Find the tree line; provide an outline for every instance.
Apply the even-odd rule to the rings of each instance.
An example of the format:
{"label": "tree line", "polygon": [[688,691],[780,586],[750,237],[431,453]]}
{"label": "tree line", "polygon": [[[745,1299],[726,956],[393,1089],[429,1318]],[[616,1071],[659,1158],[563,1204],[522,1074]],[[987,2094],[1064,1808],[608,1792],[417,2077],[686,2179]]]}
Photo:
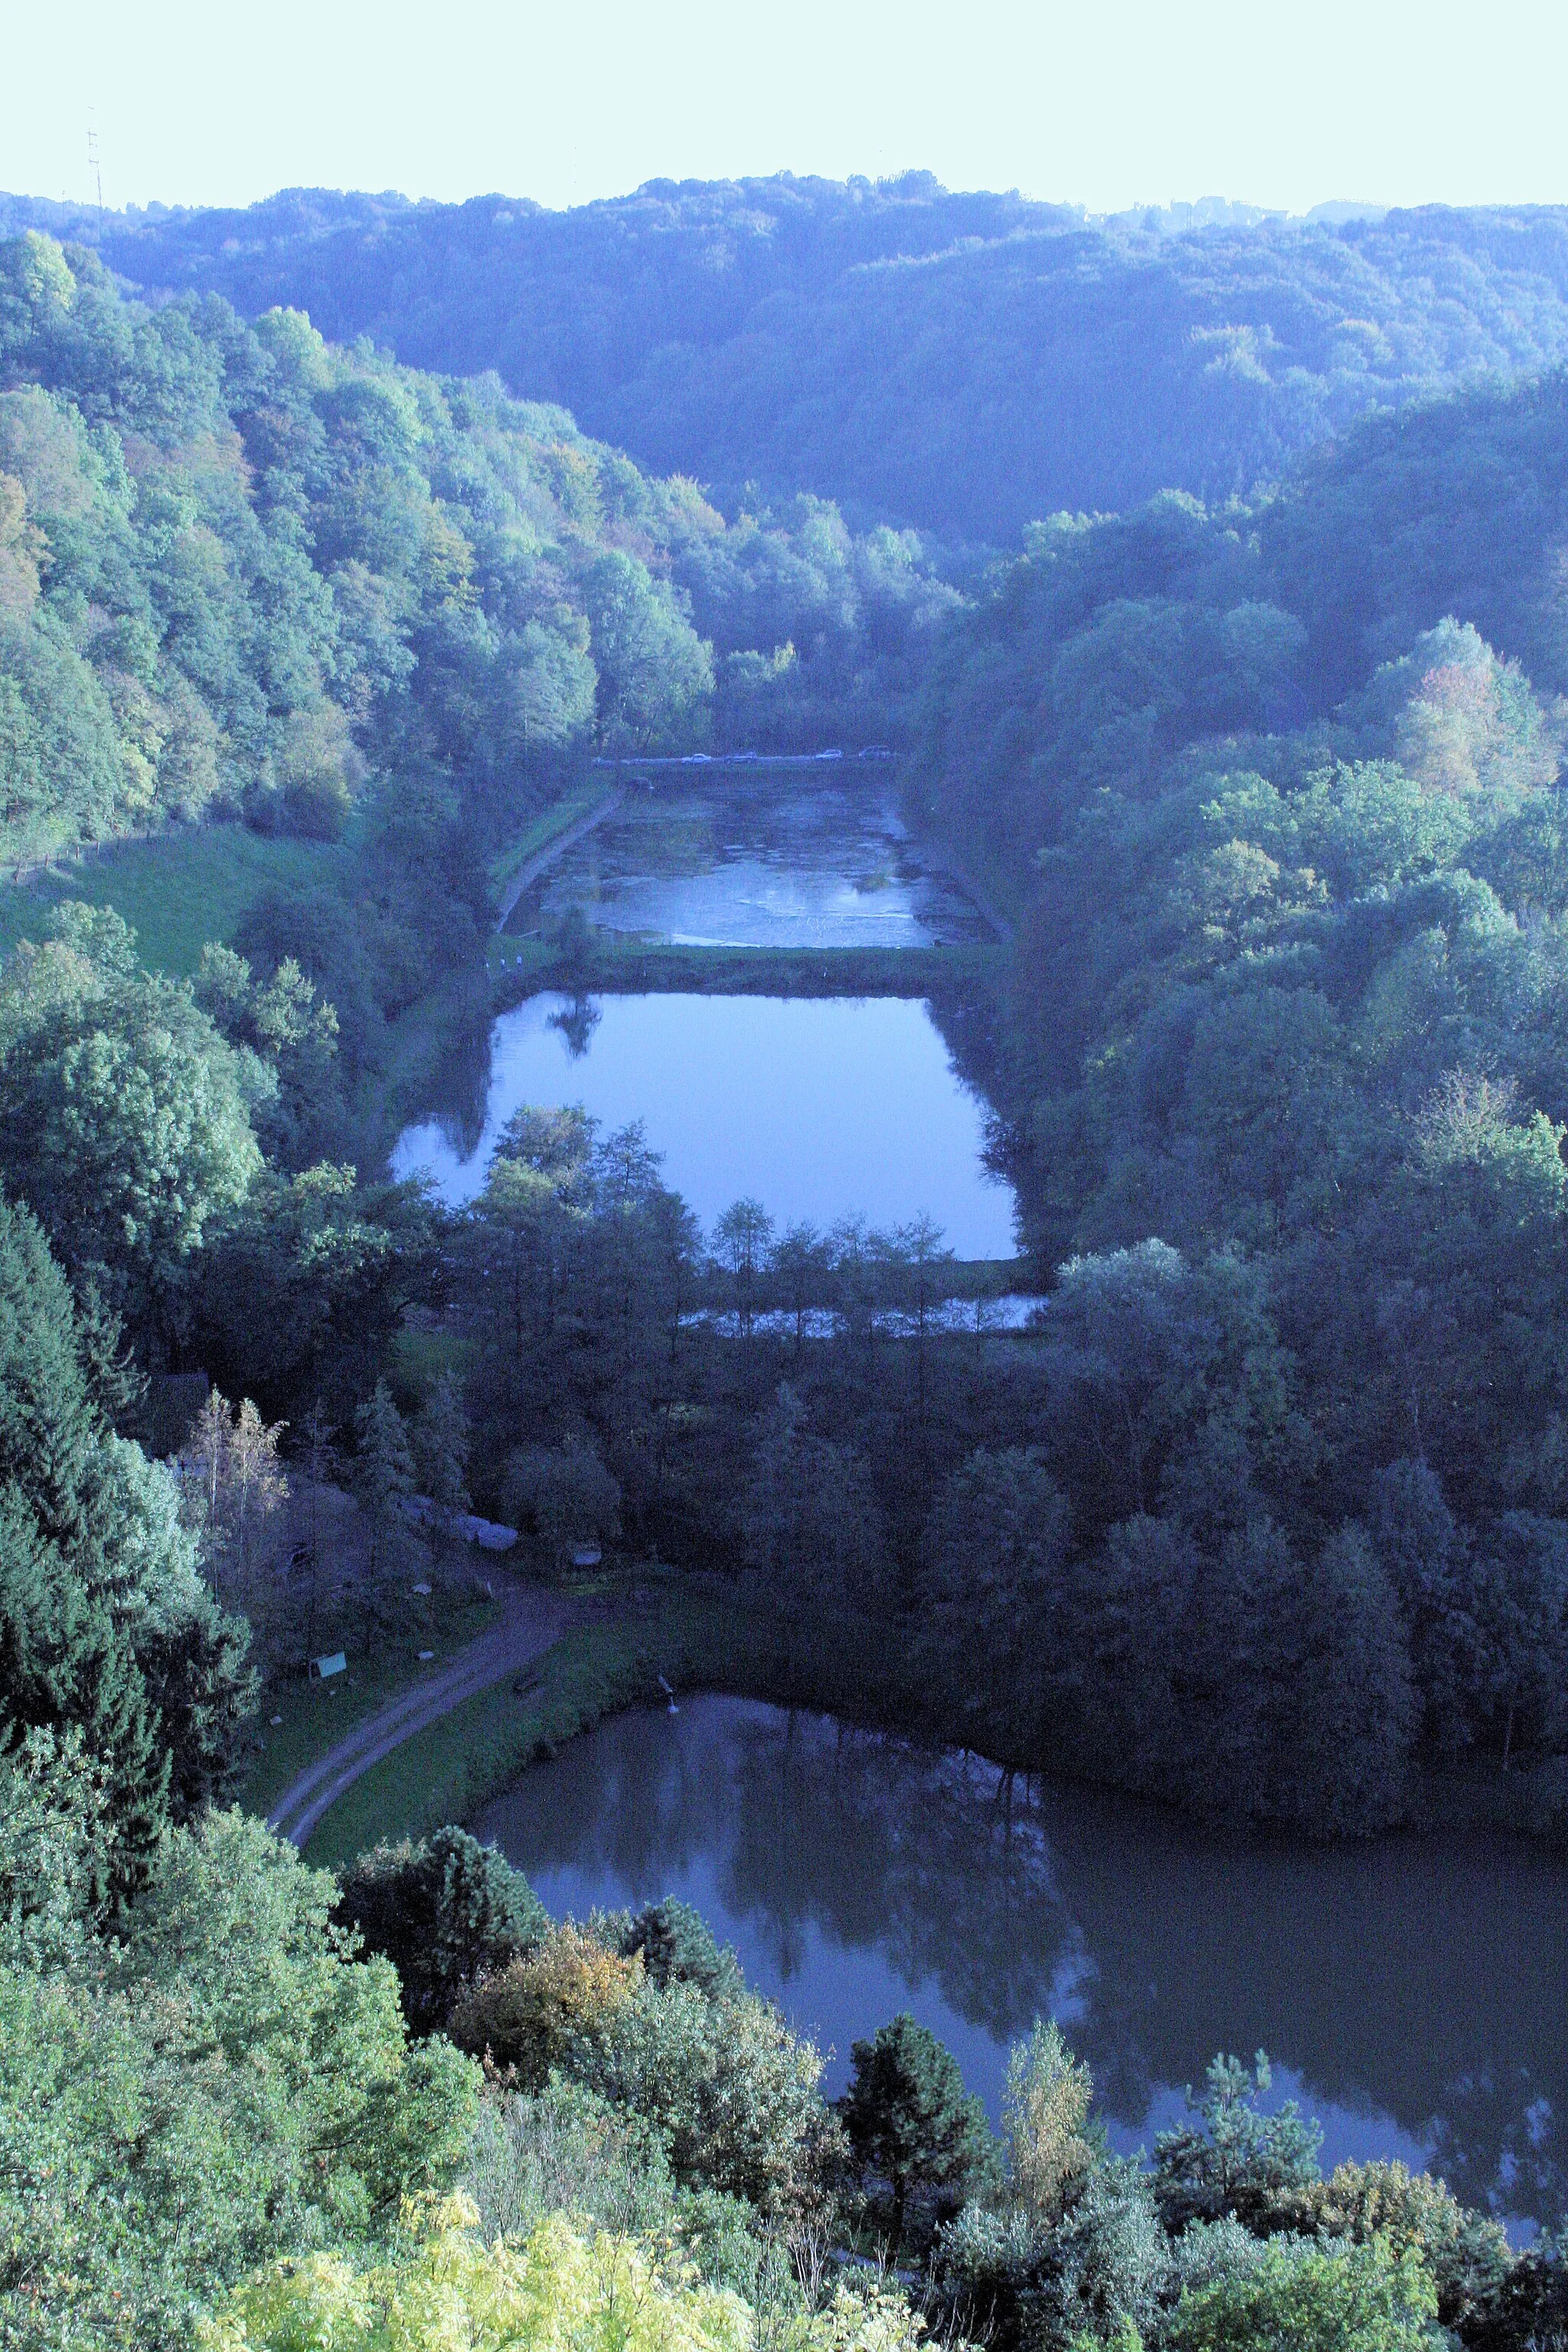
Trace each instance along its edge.
{"label": "tree line", "polygon": [[1223,206],[1091,220],[1077,206],[949,190],[918,170],[887,182],[779,175],[710,184],[653,182],[626,196],[553,213],[517,194],[446,205],[371,194],[292,190],[242,211],[155,209],[100,219],[93,209],[0,198],[0,221],[83,239],[134,285],[225,298],[250,319],[276,305],[303,308],[335,341],[368,335],[412,366],[472,376],[494,369],[520,396],[560,403],[647,466],[714,483],[727,514],[756,482],[776,499],[804,489],[957,542],[1010,546],[1028,522],[1055,510],[1125,510],[1165,487],[1219,500],[1289,473],[1304,452],[1376,408],[1396,408],[1479,374],[1529,376],[1568,356],[1568,239],[1562,208],[1426,208],[1293,221]]}

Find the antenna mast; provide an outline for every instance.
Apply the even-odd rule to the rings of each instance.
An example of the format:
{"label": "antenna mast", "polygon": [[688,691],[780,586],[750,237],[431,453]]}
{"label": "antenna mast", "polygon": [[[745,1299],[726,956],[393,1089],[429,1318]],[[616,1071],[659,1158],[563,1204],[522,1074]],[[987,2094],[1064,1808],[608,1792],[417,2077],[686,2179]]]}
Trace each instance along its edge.
{"label": "antenna mast", "polygon": [[89,118],[87,135],[89,166],[96,189],[97,207],[101,226],[104,211],[99,136],[95,121]]}

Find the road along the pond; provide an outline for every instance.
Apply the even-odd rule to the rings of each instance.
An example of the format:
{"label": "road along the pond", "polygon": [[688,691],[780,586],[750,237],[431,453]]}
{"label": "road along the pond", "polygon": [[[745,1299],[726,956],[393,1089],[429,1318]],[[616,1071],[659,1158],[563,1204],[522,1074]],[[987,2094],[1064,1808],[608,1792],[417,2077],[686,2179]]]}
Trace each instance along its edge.
{"label": "road along the pond", "polygon": [[480,1692],[503,1680],[554,1644],[568,1622],[569,1609],[558,1597],[516,1585],[502,1591],[502,1620],[417,1684],[364,1718],[291,1784],[268,1816],[268,1827],[302,1850],[320,1819],[363,1774],[401,1744]]}

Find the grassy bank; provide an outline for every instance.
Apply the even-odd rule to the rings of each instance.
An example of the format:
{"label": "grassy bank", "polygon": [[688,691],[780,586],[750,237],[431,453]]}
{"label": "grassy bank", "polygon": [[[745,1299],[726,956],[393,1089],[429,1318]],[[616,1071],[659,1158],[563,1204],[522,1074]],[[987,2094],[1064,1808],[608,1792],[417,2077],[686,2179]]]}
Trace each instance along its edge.
{"label": "grassy bank", "polygon": [[643,944],[633,940],[616,940],[600,933],[589,952],[564,957],[538,940],[501,939],[491,959],[499,1005],[508,1006],[545,987],[571,992],[680,992],[806,997],[960,998],[996,982],[1004,951],[994,947],[788,949],[765,947],[703,947]]}
{"label": "grassy bank", "polygon": [[37,936],[51,907],[69,898],[114,909],[136,930],[145,964],[180,977],[195,973],[205,943],[230,939],[249,909],[269,890],[303,888],[330,879],[347,854],[340,845],[261,835],[235,824],[180,827],[150,838],[110,846],[17,884],[0,885],[0,954],[9,953],[20,939]]}
{"label": "grassy bank", "polygon": [[620,787],[617,777],[599,775],[574,788],[540,814],[505,849],[489,861],[486,875],[497,905],[521,867]]}
{"label": "grassy bank", "polygon": [[719,1582],[644,1569],[616,1582],[605,1598],[606,1616],[572,1631],[513,1685],[502,1684],[467,1701],[374,1765],[324,1816],[306,1848],[309,1860],[325,1866],[349,1859],[379,1838],[416,1837],[447,1822],[468,1819],[531,1764],[626,1706],[663,1702],[659,1675],[679,1690],[712,1689],[892,1725],[910,1718],[899,1645],[858,1624],[853,1640],[814,1641],[809,1654],[802,1631]]}
{"label": "grassy bank", "polygon": [[[604,1618],[574,1629],[523,1675],[467,1702],[369,1770],[323,1819],[307,1848],[309,1859],[322,1865],[342,1863],[381,1837],[419,1836],[444,1822],[471,1818],[530,1766],[624,1707],[663,1704],[660,1675],[679,1692],[714,1691],[817,1711],[950,1746],[971,1745],[974,1730],[914,1675],[906,1642],[866,1620],[800,1622],[758,1604],[720,1581],[643,1567],[614,1580],[603,1596]],[[1423,1778],[1411,1791],[1408,1825],[1424,1832],[1502,1831],[1560,1843],[1568,1830],[1568,1768],[1558,1760],[1503,1775],[1483,1769]],[[1070,1759],[1057,1757],[1044,1769],[1064,1781],[1073,1777]],[[995,1760],[1030,1769],[1027,1759],[1000,1756]],[[290,1769],[310,1761],[308,1748]]]}
{"label": "grassy bank", "polygon": [[622,1707],[658,1696],[658,1675],[667,1654],[657,1619],[636,1612],[574,1629],[512,1684],[503,1682],[465,1702],[373,1766],[324,1816],[306,1846],[307,1859],[321,1865],[342,1863],[381,1838],[416,1837],[447,1822],[464,1820],[508,1785],[527,1765]]}

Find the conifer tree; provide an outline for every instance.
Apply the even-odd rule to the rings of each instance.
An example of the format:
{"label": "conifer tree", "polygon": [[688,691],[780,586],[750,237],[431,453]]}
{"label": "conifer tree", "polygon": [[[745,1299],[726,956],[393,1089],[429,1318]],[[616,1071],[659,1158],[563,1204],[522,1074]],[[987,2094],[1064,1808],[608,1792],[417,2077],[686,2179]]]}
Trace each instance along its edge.
{"label": "conifer tree", "polygon": [[354,1488],[371,1532],[369,1569],[372,1584],[384,1569],[388,1540],[396,1526],[399,1504],[414,1490],[415,1467],[405,1425],[384,1380],[379,1380],[372,1397],[357,1410],[354,1418],[358,1448],[353,1469]]}
{"label": "conifer tree", "polygon": [[891,2191],[893,2247],[901,2242],[907,2201],[911,2189],[922,2187],[958,2190],[984,2166],[991,2149],[982,2103],[965,2091],[957,2061],[935,2035],[905,2011],[879,2030],[873,2039],[853,2043],[854,2079],[839,2107],[854,2155],[862,2168],[886,2179]]}
{"label": "conifer tree", "polygon": [[450,1373],[442,1373],[419,1415],[413,1432],[413,1449],[423,1492],[430,1497],[440,1517],[445,1521],[469,1509],[470,1500],[466,1477],[470,1441],[460,1386]]}
{"label": "conifer tree", "polygon": [[250,1693],[244,1624],[223,1614],[199,1575],[195,1540],[180,1523],[176,1489],[170,1475],[110,1430],[91,1391],[70,1290],[31,1213],[0,1200],[0,1712],[16,1725],[79,1730],[86,1757],[103,1770],[121,1892],[135,1884],[167,1818],[184,1816],[224,1783]]}

